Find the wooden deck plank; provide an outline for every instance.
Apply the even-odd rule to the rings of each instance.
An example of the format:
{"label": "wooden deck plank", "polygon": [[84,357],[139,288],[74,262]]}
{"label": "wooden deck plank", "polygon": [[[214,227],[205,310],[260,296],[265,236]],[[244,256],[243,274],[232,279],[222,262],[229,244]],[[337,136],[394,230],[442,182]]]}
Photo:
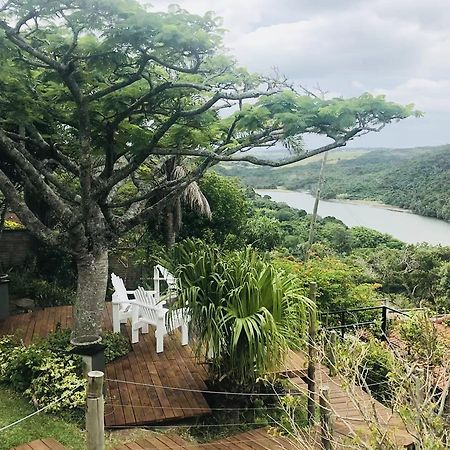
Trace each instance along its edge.
{"label": "wooden deck plank", "polygon": [[10,450],[33,450],[31,446],[27,444],[23,444],[16,447],[14,447]]}
{"label": "wooden deck plank", "polygon": [[165,439],[163,435],[155,435],[155,436],[138,441],[139,445],[140,445],[145,449],[151,446],[158,449],[159,450],[170,450],[178,447],[178,445],[173,441],[169,439]]}
{"label": "wooden deck plank", "polygon": [[[148,405],[150,410],[154,415],[156,421],[160,421],[165,419],[164,409],[161,405],[159,401],[158,396],[154,388],[149,388],[142,385],[142,389],[146,397],[144,401],[146,405]],[[149,374],[148,369],[142,349],[140,345],[134,345],[134,351],[136,354],[138,363],[137,365],[140,372],[140,376],[139,381],[143,383],[149,384],[153,384],[152,379],[149,380]],[[149,414],[149,411],[146,412]]]}
{"label": "wooden deck plank", "polygon": [[[282,437],[275,437],[267,433],[267,428],[263,428],[249,431],[232,436],[207,443],[197,444],[186,441],[177,435],[156,433],[152,436],[139,440],[135,442],[139,447],[148,450],[295,450],[299,448],[292,443],[289,439]],[[121,450],[120,446],[113,450]],[[132,448],[127,444],[128,448]]]}
{"label": "wooden deck plank", "polygon": [[[165,419],[172,419],[178,417],[183,413],[179,410],[173,408],[177,408],[177,404],[167,389],[159,388],[147,387],[149,394],[153,396],[156,394],[159,404],[162,409]],[[149,378],[147,383],[156,386],[162,386],[163,383],[154,360],[151,356],[152,351],[149,346],[145,346],[141,344],[140,349],[142,353],[142,358],[147,367]],[[147,341],[148,345],[156,346],[156,342],[147,335]]]}
{"label": "wooden deck plank", "polygon": [[[112,426],[119,418],[122,423],[124,420],[123,411],[121,405],[119,390],[116,382],[105,382],[105,426],[108,427]],[[116,379],[115,364],[106,364],[105,375],[107,379]]]}
{"label": "wooden deck plank", "polygon": [[[130,385],[123,383],[117,383],[118,391],[119,389],[120,402],[123,412],[125,420],[121,425],[128,425],[137,423],[135,418],[131,400],[128,387]],[[116,374],[118,380],[126,380],[123,367],[124,361],[122,357],[118,360],[113,362],[115,366]],[[115,423],[114,426],[120,425]]]}
{"label": "wooden deck plank", "polygon": [[52,450],[66,450],[66,447],[65,447],[53,438],[46,438],[41,440]]}

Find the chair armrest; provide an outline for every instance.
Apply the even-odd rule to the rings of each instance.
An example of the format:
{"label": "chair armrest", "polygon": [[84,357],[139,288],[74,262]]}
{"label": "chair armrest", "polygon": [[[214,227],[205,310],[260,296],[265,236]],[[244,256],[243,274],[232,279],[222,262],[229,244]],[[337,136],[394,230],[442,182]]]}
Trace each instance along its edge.
{"label": "chair armrest", "polygon": [[146,303],[137,301],[136,301],[132,303],[132,308],[145,308],[150,309],[156,312],[157,316],[160,318],[164,318],[168,310],[164,308],[158,306],[150,305]]}

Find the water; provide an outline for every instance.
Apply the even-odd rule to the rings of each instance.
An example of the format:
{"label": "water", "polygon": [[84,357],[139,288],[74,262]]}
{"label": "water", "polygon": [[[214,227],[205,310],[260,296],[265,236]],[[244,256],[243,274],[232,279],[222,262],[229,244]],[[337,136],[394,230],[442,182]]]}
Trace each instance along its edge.
{"label": "water", "polygon": [[[320,200],[318,214],[322,217],[333,216],[341,220],[348,226],[363,226],[387,233],[407,243],[417,243],[426,242],[432,244],[450,245],[450,223],[445,221],[426,217],[373,204],[365,204],[334,200],[330,201]],[[313,212],[314,198],[311,194],[292,191],[278,190],[256,190],[261,195],[269,195],[274,201],[283,202],[294,208],[303,209],[309,213]]]}

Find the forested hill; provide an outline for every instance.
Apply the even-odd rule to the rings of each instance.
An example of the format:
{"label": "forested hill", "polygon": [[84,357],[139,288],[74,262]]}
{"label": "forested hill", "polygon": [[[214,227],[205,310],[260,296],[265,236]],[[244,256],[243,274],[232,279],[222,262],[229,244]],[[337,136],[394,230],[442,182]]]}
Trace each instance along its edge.
{"label": "forested hill", "polygon": [[[338,198],[368,200],[374,200],[409,209],[418,214],[450,220],[450,145],[445,146],[402,149],[350,150],[331,152],[325,171],[325,182],[323,190],[323,198]],[[272,188],[281,187],[286,189],[315,191],[320,165],[320,158],[308,163],[282,168],[255,167],[247,164],[222,166],[218,169],[221,173],[241,178],[245,183],[256,188]]]}

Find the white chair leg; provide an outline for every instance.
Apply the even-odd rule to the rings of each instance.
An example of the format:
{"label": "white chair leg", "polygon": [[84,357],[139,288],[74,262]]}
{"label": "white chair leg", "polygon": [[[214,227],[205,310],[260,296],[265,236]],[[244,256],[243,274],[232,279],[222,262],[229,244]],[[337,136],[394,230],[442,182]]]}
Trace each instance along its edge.
{"label": "white chair leg", "polygon": [[188,345],[189,337],[189,333],[188,324],[184,322],[183,322],[181,326],[181,340],[182,346]]}
{"label": "white chair leg", "polygon": [[146,322],[144,325],[143,323],[141,330],[143,334],[147,334],[149,331],[149,326]]}
{"label": "white chair leg", "polygon": [[155,332],[156,344],[156,352],[159,353],[163,352],[164,340],[164,335],[161,331],[157,329]]}
{"label": "white chair leg", "polygon": [[139,341],[139,328],[134,326],[132,326],[132,343],[138,343]]}
{"label": "white chair leg", "polygon": [[120,331],[120,315],[119,304],[114,304],[114,302],[112,306],[113,316],[113,330],[115,333],[119,333]]}

